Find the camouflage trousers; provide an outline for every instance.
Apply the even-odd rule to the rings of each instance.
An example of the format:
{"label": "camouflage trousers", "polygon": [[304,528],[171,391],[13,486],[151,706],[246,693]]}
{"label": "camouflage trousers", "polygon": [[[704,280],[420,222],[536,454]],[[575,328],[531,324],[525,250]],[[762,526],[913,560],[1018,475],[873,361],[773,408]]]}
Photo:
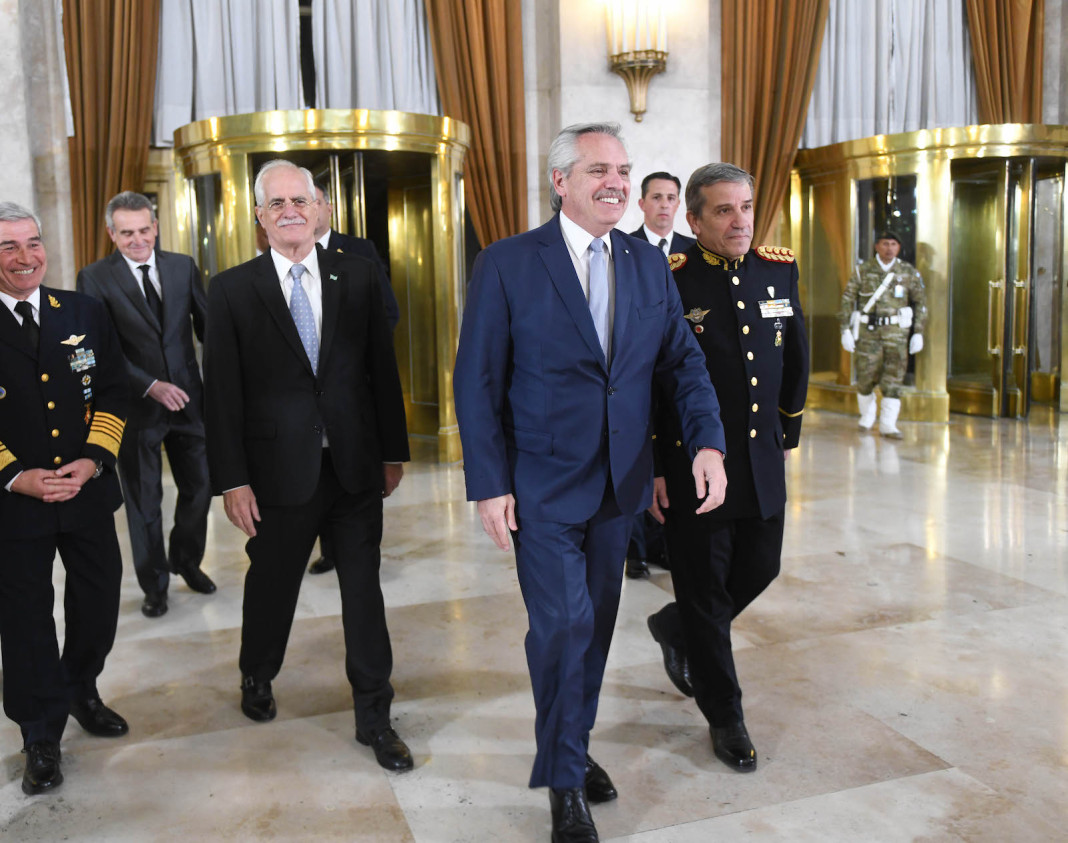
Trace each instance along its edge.
{"label": "camouflage trousers", "polygon": [[854,355],[856,385],[859,394],[869,396],[877,384],[884,398],[898,398],[908,364],[908,331],[893,325],[882,326],[870,332],[865,325],[861,325]]}

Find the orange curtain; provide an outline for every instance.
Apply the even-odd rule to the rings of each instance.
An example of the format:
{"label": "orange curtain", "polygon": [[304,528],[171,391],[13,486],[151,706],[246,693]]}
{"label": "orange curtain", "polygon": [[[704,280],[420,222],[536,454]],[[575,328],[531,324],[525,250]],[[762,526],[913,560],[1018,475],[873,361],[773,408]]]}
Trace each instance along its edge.
{"label": "orange curtain", "polygon": [[750,172],[756,181],[754,243],[763,242],[777,218],[789,185],[790,171],[799,144],[820,55],[829,4],[829,0],[722,0],[722,158]]}
{"label": "orange curtain", "polygon": [[79,268],[106,255],[112,249],[102,218],[107,201],[122,189],[142,190],[146,173],[155,88],[159,22],[159,0],[63,0],[63,26],[75,135],[69,142],[75,258]]}
{"label": "orange curtain", "polygon": [[979,118],[982,123],[1040,123],[1042,107],[1044,0],[967,0],[966,4],[977,86]]}
{"label": "orange curtain", "polygon": [[466,203],[479,241],[483,246],[527,229],[527,193],[521,7],[520,0],[425,0],[434,54],[436,74],[443,113],[471,126],[472,145],[466,156]]}

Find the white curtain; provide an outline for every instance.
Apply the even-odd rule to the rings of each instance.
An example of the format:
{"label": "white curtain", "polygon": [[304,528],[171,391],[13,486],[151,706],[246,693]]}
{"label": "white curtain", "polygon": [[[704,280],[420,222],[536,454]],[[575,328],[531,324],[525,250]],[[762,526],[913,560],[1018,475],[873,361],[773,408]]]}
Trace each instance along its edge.
{"label": "white curtain", "polygon": [[979,120],[972,59],[964,0],[831,0],[819,66],[800,147],[808,148],[875,135],[974,124]]}
{"label": "white curtain", "polygon": [[279,109],[300,109],[303,105],[300,71],[299,4],[294,0],[161,0],[160,37],[153,130],[153,146],[172,146],[174,129],[190,122],[211,117]]}
{"label": "white curtain", "polygon": [[423,0],[312,0],[313,49],[316,73],[316,108],[359,108],[440,114],[428,27]]}

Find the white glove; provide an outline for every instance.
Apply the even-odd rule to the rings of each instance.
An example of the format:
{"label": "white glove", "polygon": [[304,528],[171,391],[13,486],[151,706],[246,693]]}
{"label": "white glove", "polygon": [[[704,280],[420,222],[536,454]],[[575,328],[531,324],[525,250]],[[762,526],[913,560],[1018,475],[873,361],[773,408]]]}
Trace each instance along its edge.
{"label": "white glove", "polygon": [[841,344],[843,349],[852,354],[855,350],[855,342],[851,330],[844,330],[841,335]]}
{"label": "white glove", "polygon": [[923,349],[924,345],[923,336],[920,334],[913,334],[909,343],[909,354],[912,355],[918,354]]}

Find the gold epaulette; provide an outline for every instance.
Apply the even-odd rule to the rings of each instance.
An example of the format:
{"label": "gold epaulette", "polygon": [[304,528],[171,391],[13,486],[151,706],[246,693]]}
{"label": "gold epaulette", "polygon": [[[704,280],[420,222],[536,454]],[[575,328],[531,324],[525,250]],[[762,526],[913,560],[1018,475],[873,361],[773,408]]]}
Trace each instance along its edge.
{"label": "gold epaulette", "polygon": [[794,253],[792,249],[785,247],[761,245],[755,249],[758,256],[766,260],[774,262],[783,262],[787,263],[794,262]]}
{"label": "gold epaulette", "polygon": [[93,413],[87,443],[98,445],[117,457],[122,440],[125,424],[124,420],[112,414],[98,411]]}
{"label": "gold epaulette", "polygon": [[688,259],[684,253],[673,253],[668,257],[669,267],[673,272],[686,264]]}
{"label": "gold epaulette", "polygon": [[0,442],[0,472],[17,459],[2,442]]}

